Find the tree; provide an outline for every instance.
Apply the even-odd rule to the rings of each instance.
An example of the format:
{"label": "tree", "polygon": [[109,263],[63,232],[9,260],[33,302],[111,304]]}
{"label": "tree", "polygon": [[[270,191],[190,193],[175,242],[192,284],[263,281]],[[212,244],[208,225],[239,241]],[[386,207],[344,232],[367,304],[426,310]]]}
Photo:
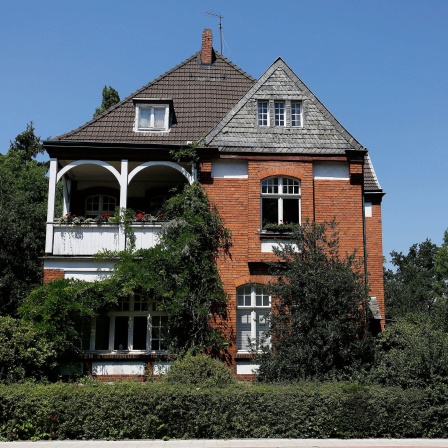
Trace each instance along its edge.
{"label": "tree", "polygon": [[385,293],[387,318],[392,319],[397,319],[411,313],[422,313],[436,317],[441,313],[441,307],[446,298],[448,274],[448,230],[445,234],[445,241],[440,248],[428,239],[421,243],[412,245],[406,255],[401,252],[391,252],[392,259],[391,263],[396,267],[395,271],[389,269],[385,270]]}
{"label": "tree", "polygon": [[366,313],[367,291],[361,268],[355,254],[341,258],[339,252],[337,226],[335,222],[320,224],[306,222],[304,226],[297,226],[292,234],[292,242],[284,245],[275,251],[281,262],[272,265],[272,273],[278,280],[270,285],[273,304],[273,309],[270,319],[270,328],[266,335],[271,339],[271,347],[265,347],[260,357],[259,380],[264,381],[294,381],[310,379],[347,378],[364,364],[370,361],[372,354],[372,340],[367,331]]}
{"label": "tree", "polygon": [[24,163],[30,162],[31,160],[36,158],[38,154],[43,154],[45,151],[41,142],[40,137],[36,136],[34,132],[35,130],[32,121],[27,126],[25,131],[16,136],[14,142],[10,142],[10,151],[13,151],[20,155]]}
{"label": "tree", "polygon": [[96,117],[104,112],[114,105],[120,102],[120,98],[118,93],[115,89],[110,86],[109,87],[105,86],[104,87],[102,93],[102,100],[101,107],[96,109],[94,114],[93,117]]}
{"label": "tree", "polygon": [[34,287],[41,283],[42,277],[42,264],[40,257],[44,255],[45,230],[46,219],[48,180],[46,176],[47,169],[46,165],[35,161],[34,157],[43,152],[39,137],[35,136],[32,122],[25,131],[17,136],[6,155],[0,154],[0,309],[0,313],[15,315],[18,306]]}

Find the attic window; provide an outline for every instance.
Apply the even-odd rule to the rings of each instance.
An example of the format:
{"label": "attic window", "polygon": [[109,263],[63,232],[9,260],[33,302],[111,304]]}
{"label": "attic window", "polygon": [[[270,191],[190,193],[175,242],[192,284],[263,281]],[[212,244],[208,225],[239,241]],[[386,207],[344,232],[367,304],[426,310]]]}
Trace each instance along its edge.
{"label": "attic window", "polygon": [[292,103],[291,101],[291,126],[294,127],[298,127],[302,126],[302,103],[297,101],[293,101]]}
{"label": "attic window", "polygon": [[169,104],[155,104],[141,103],[136,105],[136,113],[134,131],[139,132],[161,132],[169,130]]}
{"label": "attic window", "polygon": [[259,101],[258,104],[258,126],[268,126],[269,124],[269,103],[266,101]]}
{"label": "attic window", "polygon": [[275,101],[274,104],[275,126],[285,126],[285,103],[281,101]]}
{"label": "attic window", "polygon": [[258,127],[274,127],[295,128],[303,126],[303,112],[302,101],[298,100],[277,99],[273,100],[257,100],[257,123]]}

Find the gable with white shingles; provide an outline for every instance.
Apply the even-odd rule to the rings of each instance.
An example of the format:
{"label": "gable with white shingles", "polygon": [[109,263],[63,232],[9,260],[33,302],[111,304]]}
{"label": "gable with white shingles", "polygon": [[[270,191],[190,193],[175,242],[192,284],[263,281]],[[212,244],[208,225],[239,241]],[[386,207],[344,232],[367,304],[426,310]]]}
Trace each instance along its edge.
{"label": "gable with white shingles", "polygon": [[[212,146],[217,146],[222,152],[247,149],[251,152],[276,152],[312,154],[344,154],[346,150],[355,150],[364,149],[360,143],[350,134],[343,127],[288,66],[282,59],[278,58],[258,81],[224,118],[207,137],[207,143]],[[257,126],[257,104],[258,100],[295,100],[302,101],[303,113],[303,127],[276,127],[272,126],[264,127]]]}
{"label": "gable with white shingles", "polygon": [[[363,146],[346,130],[288,66],[282,59],[278,58],[246,94],[229,112],[221,121],[206,137],[206,143],[210,146],[218,147],[221,152],[279,153],[298,154],[328,154],[341,155],[351,150],[366,150]],[[268,100],[301,101],[303,110],[303,127],[290,127],[288,121],[290,114],[286,114],[286,126],[258,126],[257,119],[257,103],[261,100]],[[364,181],[368,190],[381,190],[370,158],[367,152],[365,159]]]}

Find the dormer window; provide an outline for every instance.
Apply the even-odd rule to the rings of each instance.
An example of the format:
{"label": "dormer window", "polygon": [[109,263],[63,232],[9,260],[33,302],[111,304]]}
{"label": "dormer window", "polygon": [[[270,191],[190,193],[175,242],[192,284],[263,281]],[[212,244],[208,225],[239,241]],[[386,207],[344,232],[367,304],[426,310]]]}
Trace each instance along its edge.
{"label": "dormer window", "polygon": [[163,132],[169,131],[170,125],[170,104],[160,103],[137,102],[134,100],[136,109],[136,113],[134,129],[135,132]]}

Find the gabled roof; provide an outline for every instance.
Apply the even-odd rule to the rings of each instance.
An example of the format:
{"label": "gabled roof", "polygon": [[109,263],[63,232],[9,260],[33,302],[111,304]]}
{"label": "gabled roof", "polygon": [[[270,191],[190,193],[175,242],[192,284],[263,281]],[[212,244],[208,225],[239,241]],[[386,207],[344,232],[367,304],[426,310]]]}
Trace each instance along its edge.
{"label": "gabled roof", "polygon": [[[212,64],[200,64],[200,51],[183,62],[129,96],[125,99],[102,114],[75,130],[54,138],[57,141],[115,143],[150,144],[185,145],[187,141],[196,141],[208,133],[223,117],[229,110],[248,90],[255,82],[255,80],[220,54],[214,52],[214,59]],[[133,103],[133,98],[170,98],[174,111],[174,119],[170,131],[165,133],[140,133],[134,132],[135,107]]]}
{"label": "gabled roof", "polygon": [[[242,151],[262,153],[344,154],[348,150],[361,150],[365,148],[346,130],[298,77],[281,58],[278,58],[211,132],[206,136],[206,141],[209,145],[216,146],[223,152],[236,151]],[[303,107],[303,127],[257,127],[256,104],[258,100],[301,100]]]}

